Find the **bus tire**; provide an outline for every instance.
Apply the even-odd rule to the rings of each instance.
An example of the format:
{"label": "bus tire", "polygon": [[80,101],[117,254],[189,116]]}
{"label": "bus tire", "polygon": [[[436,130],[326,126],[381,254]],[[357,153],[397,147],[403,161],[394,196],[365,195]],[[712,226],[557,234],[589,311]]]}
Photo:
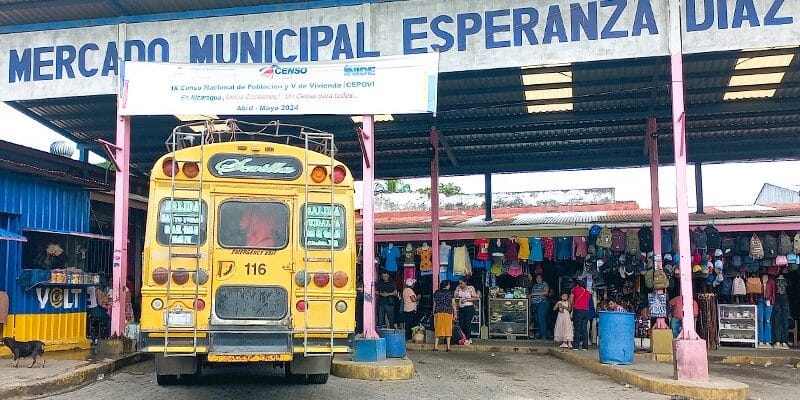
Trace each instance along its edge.
{"label": "bus tire", "polygon": [[158,385],[161,386],[171,386],[176,384],[177,382],[178,376],[176,375],[168,375],[156,374],[156,380]]}
{"label": "bus tire", "polygon": [[327,373],[322,373],[324,374],[311,374],[307,375],[306,382],[309,384],[326,384],[330,375]]}

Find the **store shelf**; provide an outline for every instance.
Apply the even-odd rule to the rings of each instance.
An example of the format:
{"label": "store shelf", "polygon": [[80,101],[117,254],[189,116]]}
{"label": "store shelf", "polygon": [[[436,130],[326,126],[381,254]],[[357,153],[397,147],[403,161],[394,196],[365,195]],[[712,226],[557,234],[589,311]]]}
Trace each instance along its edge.
{"label": "store shelf", "polygon": [[[758,342],[757,321],[757,307],[754,305],[744,305],[718,304],[719,343],[749,343],[756,346]],[[748,336],[743,339],[742,336]],[[736,315],[732,317],[729,315]]]}
{"label": "store shelf", "polygon": [[489,303],[488,328],[490,337],[497,337],[513,339],[520,338],[527,338],[529,333],[529,325],[530,321],[529,316],[528,303],[527,299],[490,298]]}

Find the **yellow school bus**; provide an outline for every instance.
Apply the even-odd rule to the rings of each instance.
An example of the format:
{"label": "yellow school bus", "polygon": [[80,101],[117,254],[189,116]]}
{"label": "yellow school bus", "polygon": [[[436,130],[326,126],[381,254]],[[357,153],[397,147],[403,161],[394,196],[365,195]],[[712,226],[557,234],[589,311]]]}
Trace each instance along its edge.
{"label": "yellow school bus", "polygon": [[204,121],[177,126],[167,143],[168,151],[152,168],[143,263],[140,349],[155,356],[157,382],[163,386],[199,376],[208,363],[252,363],[256,368],[268,363],[282,367],[289,378],[310,383],[326,383],[333,354],[350,352],[355,326],[355,232],[352,175],[345,165],[335,160],[334,135],[301,126],[273,123],[258,125],[229,120],[224,122]]}

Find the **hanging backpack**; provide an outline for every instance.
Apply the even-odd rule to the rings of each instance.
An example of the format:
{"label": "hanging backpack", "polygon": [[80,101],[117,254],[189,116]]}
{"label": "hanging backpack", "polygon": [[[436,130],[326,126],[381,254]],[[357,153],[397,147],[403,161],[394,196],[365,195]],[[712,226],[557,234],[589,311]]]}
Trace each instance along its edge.
{"label": "hanging backpack", "polygon": [[757,260],[763,259],[765,254],[764,251],[763,244],[760,238],[754,233],[750,238],[750,242],[749,249],[750,249],[749,254],[752,259]]}
{"label": "hanging backpack", "polygon": [[778,255],[787,255],[793,252],[793,243],[791,239],[786,232],[782,232],[779,236]]}
{"label": "hanging backpack", "polygon": [[657,290],[663,289],[667,289],[669,286],[669,280],[664,271],[662,270],[654,270],[653,281],[653,288]]}
{"label": "hanging backpack", "polygon": [[721,244],[722,238],[720,233],[714,226],[710,225],[703,230],[704,234],[705,232],[707,243],[707,249],[711,250],[721,249]]}
{"label": "hanging backpack", "polygon": [[662,253],[671,253],[673,249],[673,241],[672,234],[667,228],[662,228],[661,241],[661,249]]}
{"label": "hanging backpack", "polygon": [[693,252],[707,250],[708,246],[706,233],[698,227],[696,229],[691,231],[690,240],[691,248]]}
{"label": "hanging backpack", "polygon": [[793,249],[795,254],[800,254],[800,232],[799,232],[794,236],[793,245]]}
{"label": "hanging backpack", "polygon": [[770,259],[774,259],[778,254],[778,241],[776,237],[770,234],[766,234],[763,239],[762,244],[763,244],[764,258]]}
{"label": "hanging backpack", "polygon": [[672,236],[672,247],[674,252],[677,252],[679,249],[679,239],[677,226],[669,229],[670,232]]}
{"label": "hanging backpack", "polygon": [[736,240],[735,247],[735,255],[744,256],[748,256],[750,253],[750,238],[749,238],[743,234],[736,236],[735,242]]}
{"label": "hanging backpack", "polygon": [[719,294],[724,296],[728,296],[732,295],[733,283],[733,279],[730,277],[724,277],[719,287]]}
{"label": "hanging backpack", "polygon": [[653,251],[653,236],[652,227],[644,226],[639,229],[638,234],[640,251],[644,253],[648,253]]}
{"label": "hanging backpack", "polygon": [[734,238],[730,236],[725,236],[721,241],[721,243],[720,247],[723,252],[723,255],[728,256],[732,255],[734,254],[735,246],[735,238]]}
{"label": "hanging backpack", "polygon": [[733,287],[732,294],[735,295],[745,295],[747,294],[746,285],[744,281],[740,276],[736,276],[733,280]]}
{"label": "hanging backpack", "polygon": [[611,248],[612,240],[612,230],[606,227],[601,229],[601,231],[597,239],[597,246],[607,249]]}
{"label": "hanging backpack", "polygon": [[655,270],[654,269],[650,269],[650,270],[645,271],[644,277],[644,281],[645,285],[648,289],[653,289],[654,287],[654,274]]}
{"label": "hanging backpack", "polygon": [[626,236],[625,232],[618,228],[617,228],[612,231],[611,250],[615,252],[621,252],[625,251],[626,240]]}
{"label": "hanging backpack", "polygon": [[640,249],[638,233],[633,230],[634,229],[629,229],[626,233],[626,250],[629,255],[636,256],[640,255]]}

